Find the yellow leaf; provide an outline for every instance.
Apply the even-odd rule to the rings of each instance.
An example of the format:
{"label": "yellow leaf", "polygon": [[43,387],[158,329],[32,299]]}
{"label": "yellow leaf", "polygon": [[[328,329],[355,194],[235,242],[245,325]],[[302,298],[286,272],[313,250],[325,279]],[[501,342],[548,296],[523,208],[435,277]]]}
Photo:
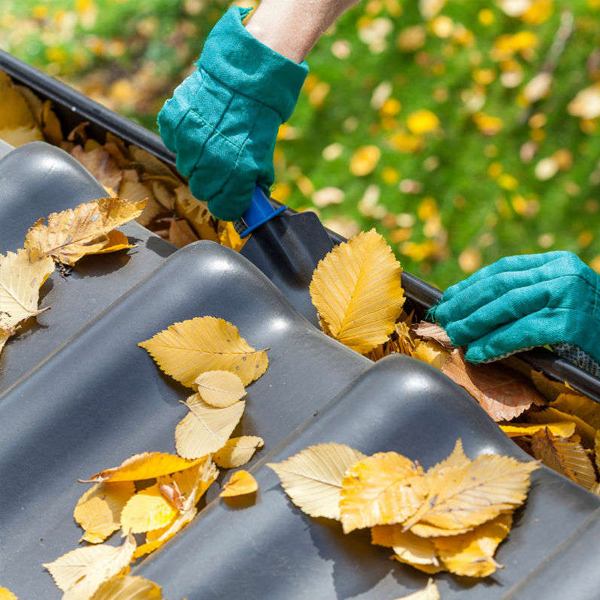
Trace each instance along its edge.
{"label": "yellow leaf", "polygon": [[578,416],[561,411],[551,407],[547,407],[542,410],[536,411],[528,411],[525,416],[527,420],[533,423],[546,424],[562,421],[572,421],[575,425],[575,433],[581,437],[582,443],[585,447],[592,448],[594,443],[595,429],[580,418]]}
{"label": "yellow leaf", "polygon": [[194,386],[205,402],[215,407],[224,408],[230,406],[245,396],[246,394],[243,382],[238,376],[229,371],[217,371],[205,372],[198,376],[194,382]]}
{"label": "yellow leaf", "polygon": [[169,524],[162,528],[149,531],[146,535],[146,542],[137,548],[134,554],[134,559],[150,553],[159,548],[194,519],[197,512],[196,505],[200,499],[217,477],[218,471],[210,459],[205,459],[197,465],[189,469],[173,474],[170,481],[178,487],[183,497],[183,503],[178,513]]}
{"label": "yellow leaf", "polygon": [[217,451],[225,445],[242,416],[245,406],[245,401],[239,401],[232,405],[224,408],[216,408],[206,403],[197,393],[188,398],[185,404],[190,411],[176,427],[175,440],[177,452],[185,458],[198,458]]}
{"label": "yellow leaf", "polygon": [[31,262],[27,250],[19,249],[17,253],[9,252],[4,256],[0,255],[0,328],[9,335],[19,323],[33,316],[40,314],[44,309],[38,310],[39,290],[47,278],[54,270],[54,264],[52,259],[46,258]]}
{"label": "yellow leaf", "polygon": [[212,217],[207,207],[206,203],[196,199],[191,193],[188,186],[182,185],[175,189],[176,196],[175,205],[175,210],[178,215],[186,219],[201,239],[219,242],[215,221]]}
{"label": "yellow leaf", "polygon": [[385,342],[394,329],[395,323],[401,312],[404,296],[400,278],[402,269],[385,240],[374,229],[366,233],[361,233],[347,242],[337,246],[320,262],[314,273],[310,288],[312,302],[325,322],[331,336],[360,353],[366,353]]}
{"label": "yellow leaf", "polygon": [[421,507],[404,525],[419,536],[428,537],[435,535],[456,535],[494,518],[502,512],[516,508],[524,502],[530,483],[530,473],[540,466],[534,462],[520,462],[513,458],[495,455],[482,455],[464,467],[449,468],[428,477],[429,496]]}
{"label": "yellow leaf", "polygon": [[560,394],[554,402],[552,402],[551,407],[576,416],[580,418],[595,429],[600,429],[600,404],[584,396],[576,394],[568,394]]}
{"label": "yellow leaf", "polygon": [[108,233],[106,237],[107,239],[103,247],[95,251],[88,252],[87,254],[99,254],[116,252],[117,251],[134,247],[134,245],[129,243],[127,236],[120,231],[114,230]]}
{"label": "yellow leaf", "polygon": [[93,475],[89,480],[83,482],[128,481],[134,481],[155,478],[190,468],[201,462],[201,459],[193,460],[188,460],[179,456],[166,453],[154,452],[145,452],[143,453],[134,455],[126,460],[118,467],[110,468]]}
{"label": "yellow leaf", "polygon": [[242,495],[252,494],[258,490],[258,484],[252,475],[246,471],[240,470],[233,473],[228,482],[224,484],[223,488],[220,494],[220,497],[236,497]]}
{"label": "yellow leaf", "polygon": [[121,515],[121,525],[124,535],[131,533],[140,533],[161,528],[169,524],[177,514],[177,510],[175,506],[165,498],[160,488],[159,483],[155,484],[142,490],[134,495],[127,503],[123,509]]}
{"label": "yellow leaf", "polygon": [[264,446],[264,440],[256,436],[242,436],[229,439],[223,447],[213,455],[213,459],[216,465],[223,468],[237,468],[247,463],[258,449]]}
{"label": "yellow leaf", "polygon": [[357,176],[364,176],[372,173],[379,161],[381,156],[381,151],[378,146],[370,145],[368,146],[364,146],[356,150],[351,160],[349,169],[351,174]]}
{"label": "yellow leaf", "polygon": [[249,238],[247,237],[242,239],[231,222],[220,221],[218,234],[219,238],[219,243],[223,246],[230,248],[237,252],[238,252],[242,249]]}
{"label": "yellow leaf", "polygon": [[25,245],[34,258],[48,256],[64,264],[73,265],[83,256],[103,249],[110,241],[107,234],[113,229],[140,215],[146,202],[131,203],[114,197],[110,197],[81,204],[74,209],[68,209],[59,213],[49,214],[47,226],[40,219],[27,233]]}
{"label": "yellow leaf", "polygon": [[493,557],[498,546],[508,535],[512,522],[512,515],[504,512],[492,520],[479,526],[465,534],[447,537],[433,538],[432,540],[440,559],[448,570],[456,575],[472,577],[486,577],[492,574],[499,566]]}
{"label": "yellow leaf", "polygon": [[563,421],[561,422],[542,424],[535,424],[517,423],[504,425],[500,425],[500,427],[504,433],[511,437],[531,436],[539,431],[543,431],[547,428],[555,435],[565,438],[571,437],[575,432],[575,421]]}
{"label": "yellow leaf", "polygon": [[431,539],[420,537],[409,531],[403,531],[403,525],[381,525],[372,528],[372,544],[393,548],[395,554],[393,558],[399,562],[409,564],[416,568],[431,574],[442,570],[442,565],[437,555],[435,545]]}
{"label": "yellow leaf", "polygon": [[464,453],[463,447],[461,439],[458,439],[452,453],[445,459],[429,469],[426,474],[427,476],[431,478],[444,475],[448,470],[455,468],[461,469],[466,467],[472,462]]}
{"label": "yellow leaf", "polygon": [[179,248],[182,248],[190,244],[195,242],[199,239],[188,223],[185,219],[172,219],[169,229],[168,238],[171,243]]}
{"label": "yellow leaf", "polygon": [[188,387],[192,387],[196,378],[206,371],[222,370],[231,371],[239,376],[245,386],[264,374],[268,366],[268,358],[265,351],[252,348],[240,335],[237,327],[222,319],[206,316],[175,323],[146,341],[137,344],[146,349],[164,372]]}
{"label": "yellow leaf", "polygon": [[138,576],[118,575],[103,583],[97,590],[91,600],[162,600],[163,596],[159,586],[153,582]]}
{"label": "yellow leaf", "polygon": [[0,138],[15,147],[34,141],[44,141],[44,138],[33,113],[25,98],[4,72],[0,78]]}
{"label": "yellow leaf", "polygon": [[436,368],[441,370],[450,356],[450,352],[442,347],[440,344],[432,340],[427,341],[417,340],[415,343],[415,347],[411,354],[412,357],[430,364]]}
{"label": "yellow leaf", "polygon": [[271,463],[267,465],[276,472],[280,479],[282,486],[295,505],[299,507],[304,513],[314,517],[324,517],[339,520],[340,514],[339,505],[343,479],[347,469],[359,461],[366,459],[364,454],[345,445],[334,443],[311,446],[286,460],[279,463]]}
{"label": "yellow leaf", "polygon": [[47,100],[43,103],[41,112],[42,128],[43,134],[46,140],[50,143],[58,146],[63,139],[62,128],[59,120],[52,108],[52,104],[50,100]]}
{"label": "yellow leaf", "polygon": [[599,472],[600,472],[600,429],[596,432],[594,448],[595,456],[595,461]]}
{"label": "yellow leaf", "polygon": [[94,177],[98,181],[105,187],[117,190],[121,182],[123,176],[123,172],[118,166],[114,158],[103,148],[99,147],[86,151],[80,146],[75,146],[70,154],[83,165]]}
{"label": "yellow leaf", "polygon": [[534,456],[540,460],[547,466],[573,480],[589,490],[596,482],[596,476],[592,462],[580,444],[563,438],[554,436],[547,428],[533,435],[531,445]]}
{"label": "yellow leaf", "polygon": [[74,512],[75,521],[84,529],[84,534],[81,539],[90,543],[100,543],[120,527],[121,511],[127,502],[135,492],[134,482],[118,482],[116,483],[102,483],[94,486],[84,493],[77,503]]}
{"label": "yellow leaf", "polygon": [[0,588],[0,600],[18,600],[18,597],[9,590],[7,588],[1,587]]}
{"label": "yellow leaf", "polygon": [[43,565],[51,574],[57,586],[64,592],[63,600],[86,600],[92,597],[102,583],[117,574],[129,564],[136,546],[133,536],[129,535],[121,546],[115,547],[103,544],[76,549],[67,553],[51,563]]}
{"label": "yellow leaf", "polygon": [[375,454],[350,467],[343,478],[340,499],[340,518],[345,534],[355,529],[402,522],[413,515],[421,505],[427,493],[421,468],[407,458],[394,452]]}
{"label": "yellow leaf", "polygon": [[396,599],[399,600],[440,600],[440,596],[439,591],[436,585],[432,579],[429,580],[425,589],[419,591],[404,597]]}

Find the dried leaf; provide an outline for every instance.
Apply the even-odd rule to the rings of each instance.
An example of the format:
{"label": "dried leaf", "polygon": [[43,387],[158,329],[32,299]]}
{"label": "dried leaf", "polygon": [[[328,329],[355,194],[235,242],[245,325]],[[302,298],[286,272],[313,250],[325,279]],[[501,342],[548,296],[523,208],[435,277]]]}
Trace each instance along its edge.
{"label": "dried leaf", "polygon": [[222,319],[207,316],[176,323],[139,345],[148,351],[163,371],[188,387],[192,387],[196,378],[205,371],[224,370],[237,374],[245,385],[260,377],[267,369],[268,359],[265,351],[252,348],[240,335],[237,327]]}
{"label": "dried leaf", "polygon": [[314,517],[324,517],[339,520],[340,514],[339,505],[343,479],[347,469],[357,462],[367,458],[364,454],[345,445],[334,443],[311,446],[286,460],[279,463],[271,463],[267,465],[276,472],[280,479],[282,486],[295,505],[299,507],[304,513]]}
{"label": "dried leaf", "polygon": [[560,394],[554,402],[552,402],[551,407],[564,412],[577,416],[589,425],[595,429],[600,429],[600,404],[584,396],[577,394]]}
{"label": "dried leaf", "polygon": [[104,186],[117,191],[122,179],[122,171],[112,156],[101,147],[95,148],[89,151],[85,151],[81,146],[75,146],[70,154],[83,165],[94,177],[98,181]]}
{"label": "dried leaf", "polygon": [[596,483],[596,476],[592,462],[580,444],[554,435],[546,429],[533,435],[532,440],[532,449],[534,456],[540,460],[547,466],[589,489]]}
{"label": "dried leaf", "polygon": [[440,596],[439,591],[436,585],[432,579],[429,580],[425,589],[419,591],[404,597],[396,599],[399,600],[440,600]]}
{"label": "dried leaf", "polygon": [[245,396],[246,394],[243,382],[237,375],[229,371],[218,371],[208,371],[199,375],[194,382],[194,386],[205,402],[215,407],[224,408],[230,406]]}
{"label": "dried leaf", "polygon": [[0,588],[0,600],[18,600],[18,597],[9,590],[7,588],[1,587]]}
{"label": "dried leaf", "polygon": [[449,468],[426,477],[429,490],[428,497],[419,510],[404,523],[405,528],[410,528],[413,533],[426,537],[464,533],[472,528],[496,517],[501,513],[516,508],[524,502],[530,483],[530,473],[540,466],[534,462],[520,462],[513,458],[495,455],[482,455],[464,467]]}
{"label": "dried leaf", "polygon": [[101,584],[90,600],[162,600],[162,596],[161,587],[151,581],[138,576],[122,575],[118,575]]}
{"label": "dried leaf", "polygon": [[187,399],[185,404],[190,411],[176,427],[175,440],[177,451],[180,455],[186,458],[198,458],[217,451],[225,445],[242,416],[245,406],[245,401],[239,401],[232,405],[224,408],[216,408],[206,403],[197,393]]}
{"label": "dried leaf", "polygon": [[84,534],[81,539],[94,544],[102,542],[115,531],[120,528],[121,512],[125,505],[135,492],[134,482],[118,482],[116,483],[102,483],[94,486],[84,493],[77,503],[74,512],[75,521],[84,529]]}
{"label": "dried leaf", "polygon": [[339,506],[340,510],[340,518],[345,534],[357,528],[373,527],[379,525],[400,523],[412,516],[421,505],[427,493],[424,483],[425,479],[420,467],[407,458],[394,452],[375,454],[355,464],[347,470],[343,479]]}
{"label": "dried leaf", "polygon": [[433,340],[445,348],[452,349],[455,347],[447,333],[443,328],[436,324],[425,321],[422,321],[412,326],[413,333],[421,338],[428,340]]}
{"label": "dried leaf", "polygon": [[563,421],[561,422],[539,424],[516,423],[512,424],[501,424],[500,427],[509,437],[514,437],[531,436],[536,433],[542,431],[548,428],[552,434],[565,438],[571,437],[575,432],[575,422],[571,421]]}
{"label": "dried leaf", "polygon": [[445,459],[429,469],[426,473],[427,477],[431,478],[444,475],[448,470],[455,468],[461,469],[466,467],[472,462],[465,454],[463,449],[462,440],[458,438],[452,453]]}
{"label": "dried leaf", "polygon": [[43,104],[41,113],[42,131],[45,138],[48,142],[54,145],[59,145],[63,139],[61,123],[52,108],[52,104],[50,100],[46,100]]}
{"label": "dried leaf", "polygon": [[194,242],[198,241],[198,237],[191,228],[188,222],[183,219],[172,219],[169,229],[169,241],[180,249]]}
{"label": "dried leaf", "polygon": [[121,525],[124,535],[131,533],[140,533],[164,527],[170,523],[176,516],[178,512],[177,508],[170,502],[165,497],[161,491],[159,483],[157,483],[136,493],[127,503],[123,509],[121,515]]}
{"label": "dried leaf", "polygon": [[320,262],[314,273],[310,288],[312,301],[327,326],[329,334],[347,346],[361,353],[366,353],[385,342],[393,330],[402,308],[404,297],[400,276],[402,269],[385,240],[374,230],[359,234],[347,242],[337,246]]}
{"label": "dried leaf", "polygon": [[35,116],[23,95],[6,74],[2,73],[0,77],[0,138],[15,147],[34,141],[44,141],[43,135],[40,130]]}
{"label": "dried leaf", "polygon": [[64,592],[63,600],[86,600],[92,597],[101,584],[118,573],[129,564],[136,546],[133,536],[128,536],[120,547],[115,547],[103,544],[76,549],[67,553],[51,563],[43,565],[51,574],[57,586]]}
{"label": "dried leaf", "polygon": [[10,335],[18,324],[31,317],[40,314],[44,309],[38,310],[39,290],[47,278],[54,270],[54,264],[51,258],[45,258],[31,262],[27,250],[19,249],[17,253],[9,252],[4,256],[0,255],[0,329]]}
{"label": "dried leaf", "polygon": [[92,252],[88,252],[88,254],[95,254],[112,253],[124,249],[133,248],[135,245],[130,244],[127,236],[120,231],[114,230],[107,234],[107,239],[104,246],[99,250]]}
{"label": "dried leaf", "polygon": [[249,462],[256,450],[264,446],[264,440],[256,436],[242,436],[229,439],[223,447],[213,455],[213,459],[216,465],[223,468],[237,468]]}
{"label": "dried leaf", "polygon": [[179,456],[166,453],[154,452],[146,452],[134,455],[126,460],[119,466],[114,468],[110,468],[93,475],[89,480],[83,482],[128,481],[133,481],[156,478],[161,476],[188,469],[200,463],[203,459],[188,460]]}
{"label": "dried leaf", "polygon": [[427,341],[417,340],[415,343],[415,347],[411,354],[413,358],[423,361],[441,370],[448,360],[450,356],[450,352],[433,340]]}
{"label": "dried leaf", "polygon": [[[119,197],[134,204],[142,202],[145,202],[144,209],[136,219],[138,223],[144,226],[148,226],[159,215],[165,213],[163,207],[158,203],[149,189],[142,183],[138,181],[136,172],[135,179],[124,179],[119,188],[118,193]],[[129,177],[126,170],[123,177]]]}
{"label": "dried leaf", "polygon": [[600,429],[596,432],[594,448],[596,466],[599,472],[600,472]]}
{"label": "dried leaf", "polygon": [[49,256],[64,264],[73,265],[86,254],[95,253],[112,243],[107,234],[112,230],[137,217],[143,210],[145,202],[130,203],[117,198],[110,197],[81,204],[74,209],[69,209],[59,213],[52,213],[48,218],[48,224],[44,225],[41,219],[27,233],[25,245],[34,258]]}
{"label": "dried leaf", "polygon": [[479,526],[467,533],[455,536],[435,538],[432,539],[439,557],[447,569],[456,575],[472,577],[486,577],[494,573],[496,569],[500,567],[493,557],[498,546],[507,536],[510,530],[513,516],[509,513],[503,513],[494,519]]}
{"label": "dried leaf", "polygon": [[176,196],[175,205],[175,211],[177,215],[187,220],[200,238],[216,242],[220,242],[217,232],[216,222],[212,217],[207,207],[206,203],[196,199],[191,193],[188,186],[182,185],[175,189]]}
{"label": "dried leaf", "polygon": [[561,421],[569,421],[575,424],[575,434],[580,436],[583,445],[588,448],[592,448],[594,444],[594,439],[596,430],[580,418],[575,415],[560,411],[551,407],[547,407],[538,411],[529,410],[524,417],[530,422],[540,424],[548,424]]}
{"label": "dried leaf", "polygon": [[234,226],[233,223],[221,221],[219,223],[218,233],[219,243],[223,246],[230,248],[237,252],[241,251],[248,239],[248,237],[241,239]]}
{"label": "dried leaf", "polygon": [[494,421],[512,420],[521,414],[533,404],[544,404],[544,400],[534,387],[531,382],[519,373],[501,364],[471,365],[464,360],[461,351],[457,349],[453,351],[449,359],[442,368],[442,372],[471,394]]}
{"label": "dried leaf", "polygon": [[149,152],[132,144],[128,148],[132,160],[140,166],[142,171],[151,174],[163,176],[176,181],[180,181],[175,174],[166,164]]}
{"label": "dried leaf", "polygon": [[418,569],[431,574],[442,570],[442,564],[437,555],[436,548],[432,540],[428,538],[420,537],[409,531],[404,531],[403,525],[381,525],[372,528],[372,544],[393,548],[395,554],[393,558],[402,563],[409,564]]}
{"label": "dried leaf", "polygon": [[246,471],[241,470],[233,473],[228,482],[224,484],[220,497],[226,498],[233,497],[255,493],[258,489],[258,484],[252,475]]}

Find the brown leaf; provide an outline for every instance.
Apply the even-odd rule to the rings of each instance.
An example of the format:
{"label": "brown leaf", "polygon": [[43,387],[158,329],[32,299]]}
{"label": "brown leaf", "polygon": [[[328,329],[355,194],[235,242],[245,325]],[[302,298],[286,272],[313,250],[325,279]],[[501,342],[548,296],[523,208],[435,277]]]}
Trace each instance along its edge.
{"label": "brown leaf", "polygon": [[113,158],[102,148],[96,148],[87,152],[80,146],[75,146],[70,154],[79,161],[103,186],[108,187],[114,190],[118,190],[122,177],[122,172]]}
{"label": "brown leaf", "polygon": [[185,246],[197,241],[199,239],[192,229],[187,221],[183,219],[172,219],[169,230],[169,241],[179,248],[183,248]]}
{"label": "brown leaf", "polygon": [[440,344],[445,348],[453,349],[455,347],[450,338],[444,329],[438,325],[426,321],[422,321],[412,326],[413,333],[418,337],[428,340],[432,340]]}
{"label": "brown leaf", "polygon": [[494,421],[510,420],[515,418],[521,414],[533,404],[544,404],[544,400],[531,383],[523,375],[500,364],[473,365],[466,362],[461,351],[457,349],[453,351],[450,357],[442,368],[442,372],[471,394]]}

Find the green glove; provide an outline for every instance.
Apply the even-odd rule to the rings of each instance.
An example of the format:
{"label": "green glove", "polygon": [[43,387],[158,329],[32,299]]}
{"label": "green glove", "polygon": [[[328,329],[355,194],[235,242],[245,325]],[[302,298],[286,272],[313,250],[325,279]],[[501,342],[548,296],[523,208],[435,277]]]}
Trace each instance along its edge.
{"label": "green glove", "polygon": [[242,20],[251,10],[234,7],[227,11],[211,32],[206,42],[196,70],[176,89],[172,98],[168,99],[157,117],[160,133],[167,148],[177,154],[177,169],[189,179],[191,192],[199,199],[207,201],[210,211],[222,220],[237,220],[248,206],[256,183],[267,193],[274,180],[273,155],[278,127],[292,115],[308,70],[306,63],[299,64],[289,60],[256,40],[242,24]]}
{"label": "green glove", "polygon": [[543,254],[508,257],[482,269],[467,279],[449,288],[443,295],[440,303],[431,310],[430,314],[445,330],[457,346],[467,346],[466,359],[474,363],[493,361],[521,350],[539,346],[567,343],[578,347],[593,358],[596,362],[600,362],[600,276],[570,252],[551,252]]}

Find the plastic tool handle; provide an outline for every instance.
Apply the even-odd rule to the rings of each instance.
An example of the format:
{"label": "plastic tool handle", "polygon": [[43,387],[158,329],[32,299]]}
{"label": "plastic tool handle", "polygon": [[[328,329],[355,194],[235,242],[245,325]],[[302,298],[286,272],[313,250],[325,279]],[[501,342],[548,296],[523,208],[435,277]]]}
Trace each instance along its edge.
{"label": "plastic tool handle", "polygon": [[257,185],[254,190],[250,206],[244,213],[241,220],[234,224],[241,238],[245,238],[257,228],[285,211],[287,207],[283,206],[275,209],[272,205],[267,195]]}

